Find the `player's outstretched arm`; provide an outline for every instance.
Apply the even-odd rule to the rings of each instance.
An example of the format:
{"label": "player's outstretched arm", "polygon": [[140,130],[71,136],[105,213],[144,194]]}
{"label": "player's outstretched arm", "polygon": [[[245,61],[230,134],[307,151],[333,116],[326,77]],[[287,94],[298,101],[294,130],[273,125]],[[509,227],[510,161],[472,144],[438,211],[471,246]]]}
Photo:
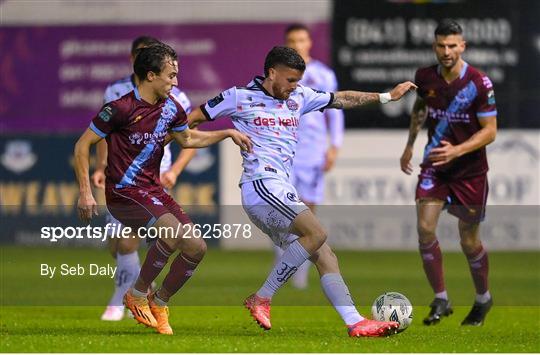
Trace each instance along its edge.
{"label": "player's outstretched arm", "polygon": [[412,110],[407,143],[400,159],[401,170],[408,175],[412,174],[413,168],[411,162],[412,157],[413,153],[414,144],[418,134],[422,127],[427,117],[427,113],[425,101],[421,97],[417,97]]}
{"label": "player's outstretched arm", "polygon": [[203,148],[223,140],[230,137],[243,151],[250,152],[252,151],[252,143],[249,137],[238,131],[233,129],[229,129],[216,131],[202,132],[204,131],[187,129],[181,132],[172,132],[173,138],[184,148]]}
{"label": "player's outstretched arm", "polygon": [[333,102],[327,108],[349,109],[356,108],[371,103],[379,102],[384,103],[391,101],[396,101],[398,100],[409,91],[414,91],[417,87],[414,83],[408,81],[399,84],[388,93],[378,94],[380,93],[373,93],[357,91],[339,91],[335,93]]}
{"label": "player's outstretched arm", "polygon": [[102,138],[88,128],[79,139],[75,145],[74,152],[74,168],[79,185],[80,193],[77,206],[79,217],[84,223],[89,223],[89,222],[93,216],[98,214],[97,205],[92,193],[89,177],[89,153],[91,145],[95,144],[101,140]]}

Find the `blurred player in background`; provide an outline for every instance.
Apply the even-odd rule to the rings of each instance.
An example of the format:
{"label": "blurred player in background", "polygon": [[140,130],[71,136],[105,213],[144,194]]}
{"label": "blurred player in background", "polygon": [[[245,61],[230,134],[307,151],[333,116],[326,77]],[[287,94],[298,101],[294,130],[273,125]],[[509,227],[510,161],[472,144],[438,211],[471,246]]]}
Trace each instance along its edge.
{"label": "blurred player in background", "polygon": [[[124,296],[124,303],[130,310],[138,322],[154,328],[161,334],[173,334],[168,321],[169,312],[167,302],[189,279],[206,252],[206,244],[202,238],[195,238],[191,233],[193,225],[188,215],[166,192],[160,182],[159,171],[164,148],[170,139],[174,139],[184,148],[203,148],[229,137],[244,150],[251,150],[251,143],[248,137],[233,129],[210,132],[203,132],[189,129],[185,111],[171,94],[173,87],[178,85],[177,79],[178,65],[176,52],[168,45],[161,43],[141,49],[135,58],[134,71],[138,78],[137,85],[133,91],[119,99],[105,104],[75,145],[75,169],[80,188],[78,210],[81,221],[88,223],[97,211],[97,206],[91,190],[88,172],[90,147],[105,138],[108,146],[105,195],[109,212],[125,226],[132,229],[134,238],[144,237],[151,227],[160,236],[150,247],[135,283]],[[169,258],[176,250],[180,251],[172,263],[161,287],[148,295],[148,288],[167,263]]]}
{"label": "blurred player in background", "polygon": [[[291,182],[296,189],[301,200],[315,213],[316,205],[321,203],[324,198],[324,174],[332,169],[343,141],[344,129],[344,116],[342,110],[330,109],[326,110],[307,113],[300,121],[298,129],[298,142],[296,154],[293,163]],[[311,57],[310,52],[312,45],[312,41],[309,29],[304,24],[291,24],[285,31],[285,45],[297,51],[306,63],[306,68],[303,76],[299,84],[321,91],[332,92],[337,91],[337,80],[333,71],[323,63]],[[302,289],[307,288],[309,269],[312,262],[306,261],[292,277],[291,282],[294,287]],[[280,258],[284,250],[275,245],[276,261]],[[327,143],[330,137],[330,144]]]}
{"label": "blurred player in background", "polygon": [[[111,252],[117,263],[117,270],[115,278],[115,291],[100,319],[107,321],[120,321],[124,316],[124,306],[121,299],[135,280],[140,270],[140,264],[138,252],[139,244],[139,238],[119,240],[111,237],[108,241]],[[173,187],[178,176],[195,154],[195,149],[182,149],[175,162],[171,165],[172,157],[170,145],[165,145],[164,153],[160,168],[160,182],[167,190]],[[131,74],[108,85],[104,95],[104,104],[114,101],[134,90],[137,85],[138,80],[135,74]],[[91,179],[95,187],[105,189],[105,172],[107,161],[107,144],[104,139],[96,144],[97,158],[97,165]],[[142,48],[161,43],[156,39],[149,36],[139,36],[132,43],[130,57],[132,67],[137,53]],[[188,114],[191,110],[191,104],[186,94],[173,86],[171,94],[182,106]],[[120,229],[121,223],[113,218],[109,212],[106,216],[106,223],[115,223]]]}
{"label": "blurred player in background", "polygon": [[304,115],[310,112],[330,108],[350,109],[370,103],[396,101],[416,85],[410,82],[400,84],[389,93],[382,94],[353,91],[342,91],[334,93],[317,91],[299,84],[305,69],[305,62],[295,50],[287,47],[274,47],[266,56],[264,67],[264,77],[257,76],[245,87],[232,87],[194,110],[188,117],[189,123],[194,126],[207,120],[211,121],[224,116],[230,116],[236,128],[250,137],[253,143],[253,152],[242,152],[244,169],[240,183],[243,207],[252,222],[270,237],[274,243],[282,248],[284,252],[260,289],[245,300],[245,305],[259,325],[266,330],[271,329],[270,306],[272,297],[308,258],[315,264],[321,277],[321,285],[326,295],[347,326],[349,336],[383,336],[393,333],[398,326],[398,322],[380,322],[363,318],[356,309],[339,269],[337,258],[326,242],[327,236],[326,232],[310,209],[297,197],[297,191],[289,181],[294,155],[296,150],[299,119],[308,119]]}
{"label": "blurred player in background", "polygon": [[443,276],[442,253],[435,233],[439,216],[443,208],[448,207],[449,213],[457,217],[462,249],[467,258],[476,291],[476,300],[470,312],[463,321],[461,325],[481,325],[493,302],[488,287],[488,257],[480,239],[480,223],[484,218],[488,190],[486,146],[495,140],[497,129],[495,98],[492,82],[487,76],[464,61],[461,56],[465,49],[461,26],[454,21],[444,20],[436,27],[433,48],[439,64],[417,70],[415,79],[418,89],[418,97],[412,110],[408,141],[400,160],[401,170],[407,174],[413,173],[411,163],[414,141],[425,120],[428,128],[428,142],[425,148],[416,193],[419,246],[425,272],[429,282],[435,293],[435,298],[431,305],[431,311],[424,321],[426,325],[438,323],[442,316],[448,316],[453,312],[448,297]]}

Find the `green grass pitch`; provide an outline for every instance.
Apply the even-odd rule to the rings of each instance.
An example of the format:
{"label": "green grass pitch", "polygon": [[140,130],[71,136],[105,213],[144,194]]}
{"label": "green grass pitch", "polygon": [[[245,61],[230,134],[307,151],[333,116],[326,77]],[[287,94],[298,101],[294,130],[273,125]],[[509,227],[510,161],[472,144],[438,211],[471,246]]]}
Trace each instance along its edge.
{"label": "green grass pitch", "polygon": [[384,291],[397,291],[407,295],[414,307],[414,322],[405,332],[386,338],[349,338],[339,316],[327,303],[320,289],[315,270],[311,269],[309,289],[300,291],[286,285],[273,300],[272,315],[273,329],[264,333],[240,306],[244,298],[260,286],[273,261],[270,251],[244,252],[210,251],[192,279],[175,297],[171,305],[171,323],[176,335],[163,336],[128,319],[118,322],[101,322],[99,318],[112,291],[112,280],[106,277],[67,276],[48,279],[39,275],[41,263],[83,265],[90,263],[113,264],[105,250],[77,248],[31,248],[2,246],[0,258],[0,287],[1,297],[0,320],[0,351],[5,352],[328,352],[334,353],[351,352],[540,352],[540,252],[490,252],[490,282],[495,304],[483,327],[461,327],[460,323],[470,308],[474,293],[465,258],[461,253],[444,253],[444,261],[448,292],[455,306],[455,313],[435,327],[423,327],[421,320],[427,314],[432,295],[424,275],[418,254],[414,252],[365,252],[337,251],[342,272],[361,313],[368,316],[372,301]]}

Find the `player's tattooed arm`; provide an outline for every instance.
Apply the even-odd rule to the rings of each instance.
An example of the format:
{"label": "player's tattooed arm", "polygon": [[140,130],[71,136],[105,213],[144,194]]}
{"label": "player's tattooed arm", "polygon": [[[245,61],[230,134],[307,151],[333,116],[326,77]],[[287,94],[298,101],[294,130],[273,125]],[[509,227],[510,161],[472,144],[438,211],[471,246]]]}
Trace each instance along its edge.
{"label": "player's tattooed arm", "polygon": [[361,106],[370,103],[374,103],[379,101],[379,93],[372,93],[356,91],[339,91],[334,94],[334,99],[332,103],[327,107],[331,108],[344,109],[349,109]]}
{"label": "player's tattooed arm", "polygon": [[[357,91],[340,91],[335,93],[333,102],[328,106],[329,108],[348,109],[359,107],[371,103],[379,102],[396,101],[398,100],[409,91],[415,90],[417,88],[415,84],[409,81],[398,84],[388,93],[383,94]],[[390,97],[386,97],[387,94]]]}
{"label": "player's tattooed arm", "polygon": [[413,151],[414,144],[416,140],[417,136],[423,125],[427,117],[427,113],[425,101],[421,97],[417,97],[412,110],[410,123],[409,130],[409,134],[406,146],[400,158],[400,164],[401,170],[405,173],[409,175],[412,173],[413,169],[411,162]]}

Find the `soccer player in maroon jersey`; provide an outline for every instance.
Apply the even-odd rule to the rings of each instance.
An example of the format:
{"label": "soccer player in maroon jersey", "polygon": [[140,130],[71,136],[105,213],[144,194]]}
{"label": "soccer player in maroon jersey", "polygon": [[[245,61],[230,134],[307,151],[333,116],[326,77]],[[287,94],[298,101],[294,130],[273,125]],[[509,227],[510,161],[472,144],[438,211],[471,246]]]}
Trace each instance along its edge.
{"label": "soccer player in maroon jersey", "polygon": [[417,226],[419,237],[419,247],[426,275],[435,295],[429,315],[423,320],[425,325],[437,324],[443,316],[448,316],[453,313],[444,283],[441,250],[435,233],[439,216],[444,207],[448,207],[448,212],[458,218],[461,247],[468,260],[476,292],[476,299],[470,312],[463,321],[461,325],[482,325],[485,318],[493,303],[488,287],[488,257],[480,239],[480,222],[484,219],[488,188],[487,174],[488,168],[485,147],[495,140],[497,129],[495,98],[492,83],[486,75],[464,61],[461,56],[465,49],[461,26],[453,20],[444,20],[436,27],[433,48],[439,64],[419,69],[416,73],[415,81],[418,87],[418,97],[412,110],[408,141],[400,160],[401,170],[407,174],[412,174],[411,157],[416,136],[425,121],[428,129],[428,142],[425,148],[416,192],[417,212]]}
{"label": "soccer player in maroon jersey", "polygon": [[[112,215],[124,225],[139,234],[141,227],[155,227],[157,231],[167,231],[149,249],[138,278],[134,285],[124,296],[124,302],[134,315],[136,320],[148,326],[155,327],[160,334],[173,334],[168,319],[167,300],[177,292],[190,277],[205,254],[206,246],[204,240],[182,233],[191,229],[181,227],[191,224],[191,220],[179,205],[164,190],[159,181],[159,170],[165,144],[174,139],[184,148],[199,148],[208,146],[229,137],[244,150],[251,151],[251,142],[247,136],[235,130],[204,132],[189,129],[186,114],[181,106],[171,94],[172,87],[177,85],[178,62],[176,52],[166,44],[158,44],[141,50],[134,63],[134,71],[139,79],[137,87],[127,95],[104,106],[75,145],[75,169],[80,188],[78,211],[80,219],[87,224],[97,212],[97,205],[90,188],[88,159],[90,146],[105,138],[108,146],[108,157],[106,175],[106,196],[107,206]],[[169,256],[177,250],[181,251],[172,263],[161,287],[156,291],[148,295],[147,289],[167,263]]]}

